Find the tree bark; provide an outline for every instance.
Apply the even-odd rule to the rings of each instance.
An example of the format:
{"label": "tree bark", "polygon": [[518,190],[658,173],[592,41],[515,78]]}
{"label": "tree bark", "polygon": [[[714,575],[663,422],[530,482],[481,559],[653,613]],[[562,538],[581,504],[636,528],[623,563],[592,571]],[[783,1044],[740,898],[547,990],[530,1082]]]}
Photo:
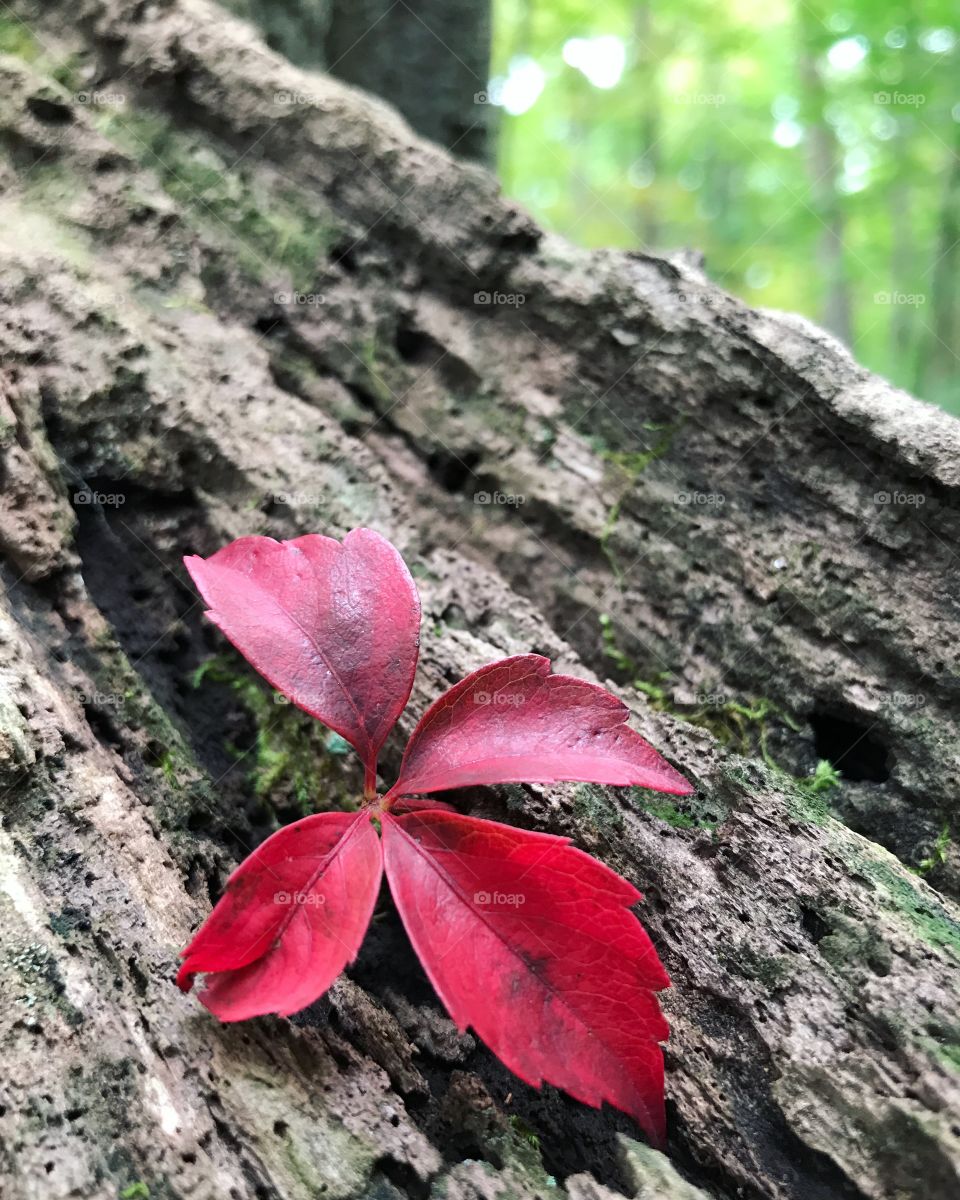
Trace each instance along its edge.
{"label": "tree bark", "polygon": [[[956,821],[959,622],[956,603],[960,426],[860,370],[836,341],[797,318],[750,310],[711,285],[686,259],[579,251],[539,231],[486,174],[417,139],[385,105],[323,76],[304,76],[203,0],[15,2],[21,56],[0,58],[2,571],[0,732],[3,1081],[0,1085],[0,1175],[13,1200],[133,1197],[352,1198],[626,1196],[782,1200],[949,1200],[960,1185],[960,923],[957,849],[942,831]],[[297,1017],[221,1026],[172,984],[176,956],[241,856],[306,801],[335,806],[360,789],[356,765],[256,686],[206,623],[179,560],[245,533],[342,532],[364,523],[395,540],[417,576],[425,607],[420,675],[400,735],[450,681],[500,655],[539,650],[565,671],[614,677],[639,729],[698,785],[692,801],[582,785],[471,790],[457,801],[473,812],[571,836],[646,892],[640,912],[672,975],[667,1056],[670,1158],[645,1149],[627,1118],[523,1086],[442,1015],[385,896],[359,959],[325,999]],[[844,777],[839,789],[806,778],[820,757],[834,759]],[[385,779],[399,764],[400,737],[387,745]]]}

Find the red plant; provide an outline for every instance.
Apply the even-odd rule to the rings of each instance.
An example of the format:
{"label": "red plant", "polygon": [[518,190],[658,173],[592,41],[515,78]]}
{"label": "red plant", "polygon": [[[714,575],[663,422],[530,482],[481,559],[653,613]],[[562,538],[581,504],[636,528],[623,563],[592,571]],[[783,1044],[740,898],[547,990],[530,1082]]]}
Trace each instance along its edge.
{"label": "red plant", "polygon": [[429,706],[409,739],[396,783],[381,797],[376,790],[378,752],[410,696],[418,656],[420,606],[415,584],[397,550],[374,531],[358,528],[342,541],[311,534],[282,544],[266,537],[243,537],[208,558],[186,557],[185,564],[208,606],[207,615],[272,686],[353,744],[365,765],[365,798],[358,813],[322,812],[286,826],[270,837],[232,873],[222,897],[187,948],[176,982],[188,992],[197,973],[206,976],[199,999],[222,1021],[296,1012],[317,999],[356,956],[374,908],[384,868],[404,925],[438,995],[461,1031],[469,1025],[511,1071],[536,1087],[546,1080],[594,1107],[605,1100],[630,1114],[658,1146],[665,1141],[662,1042],[669,1034],[655,994],[670,983],[646,932],[629,908],[642,898],[631,884],[560,837],[461,815],[445,804],[420,795],[468,785],[571,781],[643,786],[679,795],[693,791],[687,781],[626,724],[627,708],[601,686],[550,672],[549,659],[530,653],[495,662],[470,674]]}

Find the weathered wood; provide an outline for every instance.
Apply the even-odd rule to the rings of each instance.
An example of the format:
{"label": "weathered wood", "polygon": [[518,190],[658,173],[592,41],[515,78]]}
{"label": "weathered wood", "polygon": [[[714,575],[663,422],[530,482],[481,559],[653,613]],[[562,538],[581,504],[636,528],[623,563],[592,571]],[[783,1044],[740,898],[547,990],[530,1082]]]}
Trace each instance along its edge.
{"label": "weathered wood", "polygon": [[[623,1194],[947,1200],[960,1184],[960,919],[953,847],[921,879],[904,866],[926,857],[956,798],[955,423],[865,375],[825,336],[792,319],[750,311],[711,287],[687,261],[579,252],[542,233],[497,194],[493,180],[416,140],[385,107],[322,77],[299,74],[201,0],[140,5],[87,1],[14,6],[33,32],[0,65],[2,385],[0,547],[3,557],[0,721],[3,1099],[4,1192],[16,1197],[284,1197],[573,1195]],[[592,787],[480,789],[464,797],[471,810],[570,835],[646,891],[642,914],[672,973],[668,1086],[672,1162],[616,1142],[630,1122],[520,1085],[441,1015],[386,899],[358,963],[327,999],[299,1018],[220,1027],[171,984],[175,956],[238,856],[298,808],[303,789],[332,804],[356,791],[357,772],[226,658],[194,687],[193,671],[224,645],[203,624],[178,559],[243,533],[341,532],[361,522],[382,529],[412,562],[424,597],[423,657],[410,717],[464,671],[503,654],[536,648],[577,673],[615,671],[641,730],[698,784],[692,803]],[[822,796],[743,748],[763,725],[767,757],[798,775],[813,766],[817,742],[868,740],[860,778]],[[733,701],[768,717],[743,718],[745,745],[725,745],[710,732],[739,731]],[[282,89],[312,93],[313,105],[275,106]],[[924,504],[875,504],[878,491],[925,497]],[[630,683],[636,677],[664,691],[652,706]],[[397,768],[399,737],[389,745],[384,774]]]}

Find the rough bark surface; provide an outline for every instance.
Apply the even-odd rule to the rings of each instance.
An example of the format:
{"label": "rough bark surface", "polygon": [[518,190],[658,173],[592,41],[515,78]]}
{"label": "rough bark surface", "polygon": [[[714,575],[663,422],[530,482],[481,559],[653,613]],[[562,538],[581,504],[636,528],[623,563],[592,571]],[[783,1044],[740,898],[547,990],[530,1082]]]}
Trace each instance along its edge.
{"label": "rough bark surface", "polygon": [[[958,767],[956,559],[959,425],[862,372],[832,340],[795,318],[749,310],[711,286],[688,260],[580,252],[545,234],[497,194],[494,180],[416,139],[387,107],[322,76],[303,76],[203,1],[15,3],[0,22],[0,255],[0,548],[5,589],[0,611],[1,1179],[14,1200],[84,1197],[384,1198],[574,1197],[949,1200],[960,1188],[960,922],[955,822]],[[641,914],[668,965],[670,1159],[643,1148],[628,1119],[523,1087],[442,1015],[385,897],[358,962],[324,1000],[296,1018],[221,1027],[172,984],[176,956],[240,856],[306,803],[336,806],[361,788],[356,764],[256,684],[205,623],[178,560],[245,533],[342,532],[362,522],[392,537],[412,565],[424,598],[423,660],[403,735],[427,703],[464,672],[504,654],[538,650],[569,672],[615,677],[640,729],[698,785],[692,801],[586,786],[476,790],[459,797],[469,811],[571,836],[646,892]],[[840,762],[841,786],[818,791],[806,777],[819,756]],[[311,93],[310,105],[276,105],[282,90]],[[400,739],[387,745],[385,778],[398,766]]]}

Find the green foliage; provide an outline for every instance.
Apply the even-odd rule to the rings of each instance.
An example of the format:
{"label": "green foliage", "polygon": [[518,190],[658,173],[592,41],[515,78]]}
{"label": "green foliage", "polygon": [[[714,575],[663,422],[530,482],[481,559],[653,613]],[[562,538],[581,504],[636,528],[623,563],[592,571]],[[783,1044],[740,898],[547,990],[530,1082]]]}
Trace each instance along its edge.
{"label": "green foliage", "polygon": [[148,1186],[141,1181],[135,1181],[121,1190],[119,1194],[121,1200],[149,1200],[150,1196],[150,1190]]}
{"label": "green foliage", "polygon": [[829,760],[821,759],[817,764],[815,769],[811,776],[798,782],[798,787],[809,795],[814,796],[823,794],[839,787],[841,780],[840,773]]}
{"label": "green foliage", "polygon": [[633,660],[619,647],[613,623],[609,615],[605,613],[600,613],[599,620],[604,655],[612,660],[618,669],[624,672],[628,672],[635,668]]}
{"label": "green foliage", "polygon": [[[496,0],[492,95],[508,79],[500,108],[499,169],[507,190],[545,223],[585,245],[668,249],[690,245],[705,250],[708,274],[753,305],[799,311],[849,336],[858,359],[902,386],[960,413],[960,291],[954,286],[960,262],[960,110],[956,82],[960,68],[960,22],[954,0],[926,0],[922,6],[888,0],[778,0],[724,4],[686,0],[670,5],[614,0],[599,6],[580,0]],[[586,51],[598,57],[605,79],[570,63]],[[840,238],[841,253],[831,253],[832,239]]]}
{"label": "green foliage", "polygon": [[508,1119],[511,1127],[518,1137],[520,1138],[530,1146],[539,1151],[540,1143],[539,1135],[517,1114],[511,1114]]}
{"label": "green foliage", "polygon": [[946,861],[947,852],[951,839],[950,825],[946,822],[934,843],[930,855],[919,862],[915,872],[922,877]]}

